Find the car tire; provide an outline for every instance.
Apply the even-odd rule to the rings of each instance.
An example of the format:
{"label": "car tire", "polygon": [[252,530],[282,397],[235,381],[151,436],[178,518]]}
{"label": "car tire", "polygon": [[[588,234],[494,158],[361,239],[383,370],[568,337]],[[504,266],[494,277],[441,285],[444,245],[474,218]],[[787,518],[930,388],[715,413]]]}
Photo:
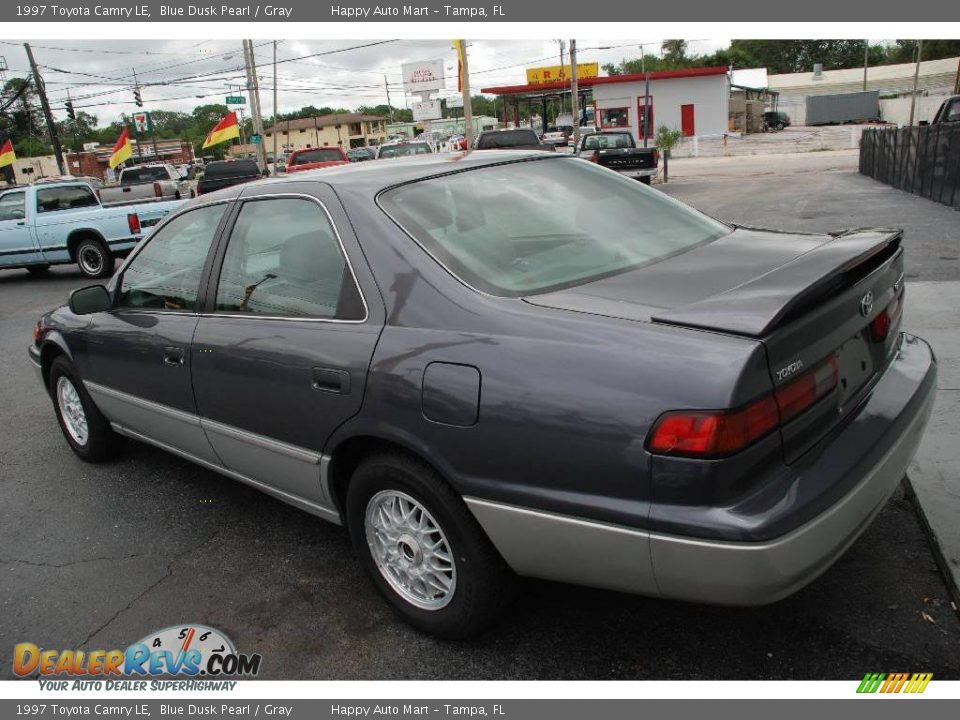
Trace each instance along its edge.
{"label": "car tire", "polygon": [[31,265],[26,268],[29,273],[33,275],[41,275],[45,273],[52,267],[48,264],[39,264],[37,265]]}
{"label": "car tire", "polygon": [[646,185],[651,185],[652,183],[652,177],[650,176],[643,176],[639,178],[641,183],[645,184]]}
{"label": "car tire", "polygon": [[[351,477],[346,500],[346,516],[352,543],[366,572],[380,593],[404,620],[419,630],[445,639],[464,639],[477,635],[497,619],[512,592],[515,578],[460,497],[430,466],[415,458],[399,452],[373,456],[361,462]],[[394,508],[399,515],[410,511],[409,525],[399,520],[389,508]]]}
{"label": "car tire", "polygon": [[178,189],[175,193],[174,199],[177,200],[181,200],[182,198],[181,193]]}
{"label": "car tire", "polygon": [[59,356],[51,363],[48,388],[59,424],[66,440],[76,455],[86,462],[99,462],[113,457],[122,448],[123,438],[114,432],[89,395],[73,365],[65,356]]}
{"label": "car tire", "polygon": [[785,128],[784,127],[783,123],[777,123],[775,126],[775,130],[777,131],[781,131]]}
{"label": "car tire", "polygon": [[82,273],[89,278],[96,279],[110,277],[114,269],[115,260],[105,244],[98,238],[89,237],[80,241],[76,250],[77,265]]}

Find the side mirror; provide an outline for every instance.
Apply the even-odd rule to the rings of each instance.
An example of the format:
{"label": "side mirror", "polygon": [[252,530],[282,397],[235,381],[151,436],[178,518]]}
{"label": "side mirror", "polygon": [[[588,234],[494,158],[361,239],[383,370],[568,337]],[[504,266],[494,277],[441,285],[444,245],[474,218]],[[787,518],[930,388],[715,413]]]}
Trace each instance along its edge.
{"label": "side mirror", "polygon": [[86,315],[109,310],[112,304],[111,296],[103,285],[92,285],[73,291],[70,295],[68,303],[70,310],[77,315]]}

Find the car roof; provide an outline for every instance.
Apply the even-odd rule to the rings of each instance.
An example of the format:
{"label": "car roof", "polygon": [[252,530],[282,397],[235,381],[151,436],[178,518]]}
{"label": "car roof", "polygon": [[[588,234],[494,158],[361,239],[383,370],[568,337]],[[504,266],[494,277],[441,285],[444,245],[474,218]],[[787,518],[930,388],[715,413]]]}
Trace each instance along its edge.
{"label": "car roof", "polygon": [[299,172],[288,178],[272,178],[250,183],[245,186],[271,186],[310,180],[325,182],[339,188],[375,193],[396,185],[425,179],[455,172],[514,161],[573,158],[573,156],[533,150],[476,150],[463,154],[433,153],[365,163],[355,163]]}

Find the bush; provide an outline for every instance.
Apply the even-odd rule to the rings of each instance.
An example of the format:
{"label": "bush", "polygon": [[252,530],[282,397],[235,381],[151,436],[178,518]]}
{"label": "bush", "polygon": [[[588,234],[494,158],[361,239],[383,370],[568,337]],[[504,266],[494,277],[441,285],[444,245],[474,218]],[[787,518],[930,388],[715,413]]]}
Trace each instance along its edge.
{"label": "bush", "polygon": [[684,136],[681,131],[676,129],[672,129],[665,125],[661,125],[657,130],[655,141],[656,146],[665,156],[669,156],[670,151],[678,145]]}

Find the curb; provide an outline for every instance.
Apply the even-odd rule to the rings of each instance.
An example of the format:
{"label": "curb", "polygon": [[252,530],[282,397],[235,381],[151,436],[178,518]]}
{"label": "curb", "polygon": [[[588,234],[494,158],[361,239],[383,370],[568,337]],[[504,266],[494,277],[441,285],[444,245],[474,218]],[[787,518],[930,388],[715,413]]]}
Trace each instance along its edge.
{"label": "curb", "polygon": [[921,528],[927,538],[935,562],[946,586],[954,612],[960,617],[960,586],[956,581],[935,533],[924,512],[922,504],[914,488],[908,472],[904,477],[904,485],[907,496],[914,508],[920,522]]}

